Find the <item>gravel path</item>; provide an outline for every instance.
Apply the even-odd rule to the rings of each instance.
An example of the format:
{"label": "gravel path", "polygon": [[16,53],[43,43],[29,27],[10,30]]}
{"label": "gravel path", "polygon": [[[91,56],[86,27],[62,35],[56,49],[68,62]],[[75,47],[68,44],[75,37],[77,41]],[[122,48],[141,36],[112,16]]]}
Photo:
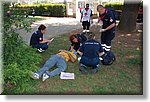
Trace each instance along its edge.
{"label": "gravel path", "polygon": [[44,38],[52,37],[67,33],[73,31],[71,30],[76,30],[82,28],[82,27],[81,23],[74,18],[47,18],[44,20],[37,21],[35,22],[31,25],[32,29],[31,31],[27,33],[25,30],[20,30],[18,31],[21,35],[24,41],[28,44],[29,44],[29,41],[31,36],[34,31],[36,31],[40,24],[42,24],[46,25],[48,30],[48,34],[46,34],[45,33]]}

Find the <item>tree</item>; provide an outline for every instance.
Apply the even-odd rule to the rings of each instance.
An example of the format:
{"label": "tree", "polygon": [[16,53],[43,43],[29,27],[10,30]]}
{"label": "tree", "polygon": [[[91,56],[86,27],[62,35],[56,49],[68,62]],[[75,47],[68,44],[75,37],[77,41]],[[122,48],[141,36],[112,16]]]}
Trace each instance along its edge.
{"label": "tree", "polygon": [[122,31],[128,32],[132,32],[136,30],[136,21],[138,14],[139,7],[141,3],[141,0],[137,0],[133,2],[129,2],[129,0],[125,0],[124,3],[123,9],[119,25],[118,24],[118,29]]}

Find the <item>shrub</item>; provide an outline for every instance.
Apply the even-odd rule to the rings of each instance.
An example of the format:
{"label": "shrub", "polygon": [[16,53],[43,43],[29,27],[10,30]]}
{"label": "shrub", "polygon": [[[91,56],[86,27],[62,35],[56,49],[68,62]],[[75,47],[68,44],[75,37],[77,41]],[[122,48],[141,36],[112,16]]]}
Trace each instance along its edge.
{"label": "shrub", "polygon": [[119,2],[114,2],[116,3],[105,3],[104,7],[105,6],[107,8],[113,8],[115,10],[122,10],[123,8],[123,3]]}
{"label": "shrub", "polygon": [[[33,49],[24,43],[22,39],[16,31],[19,27],[20,28],[28,30],[30,29],[30,23],[26,21],[25,17],[21,15],[21,12],[12,8],[10,11],[14,13],[10,15],[12,16],[7,17],[9,16],[4,15],[3,32],[3,71],[4,85],[7,87],[4,87],[6,90],[9,85],[15,86],[18,89],[16,90],[24,91],[22,90],[28,89],[25,85],[29,84],[32,85],[31,79],[29,77],[28,72],[31,71],[35,71],[39,68],[37,67],[40,61],[41,56],[37,53],[36,53],[35,49]],[[9,9],[7,4],[4,4],[4,14]],[[26,87],[24,88],[22,87]]]}
{"label": "shrub", "polygon": [[66,6],[63,4],[35,4],[31,5],[16,5],[15,9],[16,7],[16,9],[20,9],[24,11],[25,11],[25,10],[29,12],[27,13],[31,15],[32,11],[32,9],[34,9],[36,14],[34,15],[43,16],[41,15],[56,17],[62,17],[66,16]]}

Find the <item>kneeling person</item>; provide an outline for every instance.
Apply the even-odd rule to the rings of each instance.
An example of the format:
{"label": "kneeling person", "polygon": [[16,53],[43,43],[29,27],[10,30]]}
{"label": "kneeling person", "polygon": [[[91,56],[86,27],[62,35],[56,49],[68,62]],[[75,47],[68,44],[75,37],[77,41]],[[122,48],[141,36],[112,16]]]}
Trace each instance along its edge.
{"label": "kneeling person", "polygon": [[[66,61],[67,63],[70,59],[71,62],[75,62],[77,58],[76,56],[76,52],[75,51],[69,52],[71,51],[62,50],[58,50],[61,52],[57,53],[59,54],[53,55],[49,58],[41,69],[36,73],[30,72],[30,76],[34,79],[39,79],[43,74],[43,81],[44,81],[50,77],[52,77],[59,74],[64,71],[66,70],[67,66]],[[54,66],[56,65],[58,67],[54,70],[50,72],[49,73],[49,69],[50,69]]]}
{"label": "kneeling person", "polygon": [[38,31],[34,32],[31,37],[30,40],[30,46],[33,48],[38,48],[36,49],[40,52],[46,51],[44,50],[48,49],[48,44],[51,43],[52,40],[45,39],[43,38],[43,34],[47,34],[47,30],[45,25],[41,24],[38,28]]}
{"label": "kneeling person", "polygon": [[91,31],[88,36],[88,40],[85,42],[83,44],[79,49],[77,52],[81,55],[81,59],[80,62],[81,64],[79,70],[80,70],[82,74],[86,74],[87,72],[87,67],[91,67],[91,71],[90,69],[91,74],[93,74],[97,72],[99,68],[99,65],[100,61],[99,56],[102,56],[104,53],[103,49],[101,45],[98,41],[94,40],[95,38],[95,33],[94,35]]}

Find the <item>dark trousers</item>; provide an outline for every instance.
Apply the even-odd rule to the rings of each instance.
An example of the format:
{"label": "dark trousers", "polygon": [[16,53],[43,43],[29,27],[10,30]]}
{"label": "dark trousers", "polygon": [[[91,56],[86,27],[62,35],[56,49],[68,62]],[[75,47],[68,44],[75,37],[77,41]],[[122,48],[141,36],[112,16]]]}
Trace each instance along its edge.
{"label": "dark trousers", "polygon": [[103,48],[106,52],[109,51],[110,51],[111,47],[111,43],[113,39],[115,36],[115,30],[107,30],[109,31],[102,32],[101,37],[101,44]]}
{"label": "dark trousers", "polygon": [[89,21],[84,21],[82,22],[83,30],[89,30],[90,25],[90,21],[88,22]]}
{"label": "dark trousers", "polygon": [[84,56],[82,56],[80,61],[81,65],[85,65],[86,66],[94,68],[93,69],[98,67],[98,66],[100,62],[99,57],[90,59],[91,58],[88,58]]}
{"label": "dark trousers", "polygon": [[39,49],[41,48],[43,50],[49,49],[48,48],[48,43],[42,43],[38,44],[31,47]]}

